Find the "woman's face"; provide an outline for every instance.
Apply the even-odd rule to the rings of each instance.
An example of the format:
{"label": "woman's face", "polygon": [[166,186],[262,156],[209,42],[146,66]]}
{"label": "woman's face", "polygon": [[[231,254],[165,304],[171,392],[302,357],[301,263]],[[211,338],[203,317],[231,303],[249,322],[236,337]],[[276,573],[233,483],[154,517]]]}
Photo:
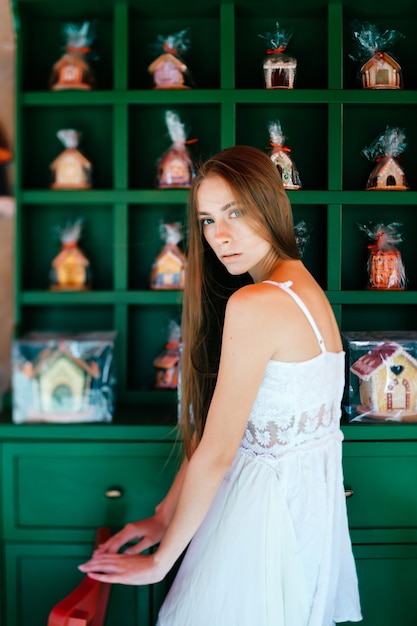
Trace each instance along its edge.
{"label": "woman's face", "polygon": [[201,222],[203,233],[207,242],[221,262],[232,275],[240,275],[248,272],[255,282],[262,279],[266,262],[272,253],[272,246],[259,232],[248,217],[244,207],[240,205],[235,198],[231,189],[224,179],[217,175],[209,175],[201,183],[197,193],[198,217]]}

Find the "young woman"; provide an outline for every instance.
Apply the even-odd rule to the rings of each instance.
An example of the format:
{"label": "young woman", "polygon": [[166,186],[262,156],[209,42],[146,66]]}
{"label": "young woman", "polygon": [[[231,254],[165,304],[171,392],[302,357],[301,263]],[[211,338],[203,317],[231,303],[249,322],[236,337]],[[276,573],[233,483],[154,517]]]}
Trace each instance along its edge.
{"label": "young woman", "polygon": [[[183,311],[182,405],[182,434],[186,452],[185,460],[165,500],[157,508],[154,517],[128,525],[95,552],[91,560],[79,568],[97,580],[128,584],[146,584],[161,581],[187,547],[181,567],[159,614],[158,626],[331,626],[336,622],[361,620],[355,568],[348,531],[341,461],[340,407],[344,383],[344,357],[338,327],[325,294],[302,263],[295,239],[291,209],[277,170],[267,155],[251,147],[235,146],[211,158],[199,169],[190,193],[188,222],[189,234],[188,266]],[[140,540],[120,555],[118,550],[131,540]],[[160,543],[154,554],[140,554],[144,549]]]}

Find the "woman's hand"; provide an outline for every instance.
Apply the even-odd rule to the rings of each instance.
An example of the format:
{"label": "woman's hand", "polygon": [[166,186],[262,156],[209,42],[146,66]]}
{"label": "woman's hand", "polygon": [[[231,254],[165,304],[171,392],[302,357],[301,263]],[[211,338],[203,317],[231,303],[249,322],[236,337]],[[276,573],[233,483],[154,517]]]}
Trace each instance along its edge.
{"label": "woman's hand", "polygon": [[159,514],[158,509],[154,516],[135,522],[129,523],[120,531],[111,537],[104,543],[99,545],[94,552],[94,557],[108,553],[117,553],[124,546],[133,540],[138,542],[130,546],[124,551],[124,555],[135,555],[159,543],[164,535],[167,525],[166,521],[161,514]]}
{"label": "woman's hand", "polygon": [[148,555],[103,553],[98,555],[94,554],[92,558],[87,562],[79,566],[80,571],[87,574],[91,578],[102,582],[123,584],[128,585],[146,585],[160,582],[168,572],[169,568],[165,568],[158,560],[157,553]]}

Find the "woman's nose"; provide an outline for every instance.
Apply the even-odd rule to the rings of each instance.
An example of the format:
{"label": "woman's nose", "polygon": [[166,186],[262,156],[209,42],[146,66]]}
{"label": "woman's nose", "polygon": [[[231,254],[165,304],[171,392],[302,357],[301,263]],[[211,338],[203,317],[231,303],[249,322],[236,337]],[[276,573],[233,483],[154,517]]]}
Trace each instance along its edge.
{"label": "woman's nose", "polygon": [[227,226],[224,222],[218,222],[216,226],[215,238],[216,242],[221,243],[225,243],[231,240],[230,232]]}

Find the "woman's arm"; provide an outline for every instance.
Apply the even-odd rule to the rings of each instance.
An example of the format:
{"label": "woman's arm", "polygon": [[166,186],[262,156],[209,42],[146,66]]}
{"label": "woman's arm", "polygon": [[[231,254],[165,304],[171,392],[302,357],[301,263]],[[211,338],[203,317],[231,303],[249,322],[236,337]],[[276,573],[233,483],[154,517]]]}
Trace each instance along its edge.
{"label": "woman's arm", "polygon": [[161,580],[171,568],[184,550],[200,525],[210,506],[221,481],[234,458],[243,434],[251,408],[253,404],[272,350],[270,339],[265,331],[265,314],[247,290],[243,287],[229,299],[226,312],[218,380],[208,414],[203,437],[188,464],[176,509],[158,550],[153,555],[103,555],[92,560],[80,568],[97,580],[130,584],[147,584]]}

